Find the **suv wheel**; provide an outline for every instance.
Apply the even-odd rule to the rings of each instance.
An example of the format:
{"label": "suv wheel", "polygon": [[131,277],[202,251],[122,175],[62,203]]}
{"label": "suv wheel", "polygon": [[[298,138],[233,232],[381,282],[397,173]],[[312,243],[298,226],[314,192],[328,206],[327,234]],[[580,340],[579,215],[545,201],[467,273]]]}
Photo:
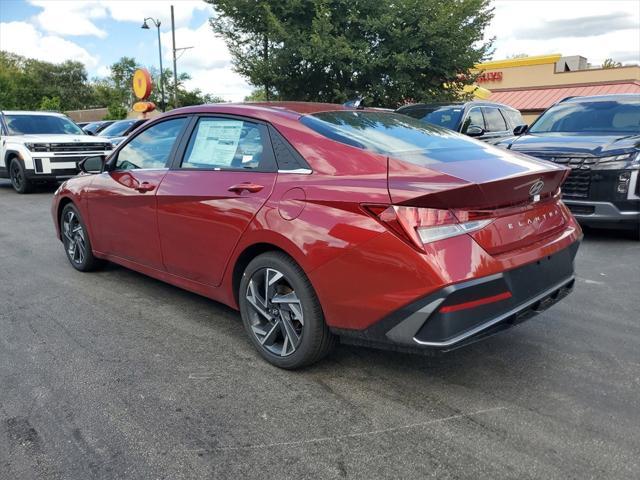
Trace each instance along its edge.
{"label": "suv wheel", "polygon": [[252,342],[260,354],[269,362],[279,367],[289,369],[299,368],[316,362],[328,354],[335,343],[335,337],[329,330],[325,322],[321,307],[313,288],[303,271],[291,258],[281,252],[268,252],[253,259],[246,268],[240,283],[239,299],[240,309],[244,325]]}
{"label": "suv wheel", "polygon": [[13,187],[16,192],[22,194],[28,193],[32,190],[32,185],[30,181],[26,178],[25,170],[23,165],[21,161],[17,157],[13,157],[10,163],[9,169],[10,179]]}

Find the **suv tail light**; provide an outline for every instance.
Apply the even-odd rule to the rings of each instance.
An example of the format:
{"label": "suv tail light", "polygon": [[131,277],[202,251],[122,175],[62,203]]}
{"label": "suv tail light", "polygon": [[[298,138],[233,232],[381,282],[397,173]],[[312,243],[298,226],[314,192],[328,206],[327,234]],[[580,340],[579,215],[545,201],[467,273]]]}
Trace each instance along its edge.
{"label": "suv tail light", "polygon": [[[426,244],[479,230],[490,224],[494,220],[490,218],[483,218],[460,222],[454,213],[448,210],[391,205],[387,207],[383,206],[366,206],[367,210],[373,214],[377,219],[406,241],[423,251]],[[461,215],[462,218],[468,219],[471,215]]]}

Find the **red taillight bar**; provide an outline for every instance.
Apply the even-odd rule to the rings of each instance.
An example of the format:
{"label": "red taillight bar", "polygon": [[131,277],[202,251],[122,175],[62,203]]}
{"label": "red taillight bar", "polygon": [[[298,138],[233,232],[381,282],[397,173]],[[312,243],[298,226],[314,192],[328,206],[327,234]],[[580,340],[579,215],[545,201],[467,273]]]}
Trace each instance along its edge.
{"label": "red taillight bar", "polygon": [[443,307],[438,310],[442,313],[449,313],[461,310],[466,309],[472,308],[496,302],[507,299],[512,297],[511,292],[505,290],[505,292],[495,295],[483,298],[476,300],[452,305],[448,305]]}

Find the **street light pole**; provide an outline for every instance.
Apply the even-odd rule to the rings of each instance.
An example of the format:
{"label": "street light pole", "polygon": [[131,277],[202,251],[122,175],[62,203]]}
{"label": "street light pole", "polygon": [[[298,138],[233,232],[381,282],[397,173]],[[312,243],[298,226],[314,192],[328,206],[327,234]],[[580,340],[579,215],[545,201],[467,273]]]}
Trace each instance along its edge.
{"label": "street light pole", "polygon": [[[143,29],[149,29],[149,26],[147,24],[147,20],[149,20],[155,25],[157,29],[158,43],[159,56],[160,72],[159,78],[161,94],[161,109],[164,113],[166,106],[164,88],[163,77],[163,73],[162,52],[161,43],[160,28],[161,24],[160,20],[155,20],[150,17],[145,18],[141,27]],[[175,59],[175,52],[174,57]]]}

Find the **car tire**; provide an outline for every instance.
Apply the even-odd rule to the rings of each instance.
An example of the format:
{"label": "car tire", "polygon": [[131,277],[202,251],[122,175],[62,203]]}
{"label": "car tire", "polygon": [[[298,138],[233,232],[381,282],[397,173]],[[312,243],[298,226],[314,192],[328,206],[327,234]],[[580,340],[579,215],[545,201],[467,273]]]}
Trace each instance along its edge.
{"label": "car tire", "polygon": [[30,193],[33,188],[33,184],[27,179],[25,169],[23,164],[21,160],[17,157],[13,157],[9,165],[9,176],[12,185],[14,189],[17,193],[23,194]]}
{"label": "car tire", "polygon": [[63,210],[60,219],[60,226],[61,234],[66,254],[69,261],[75,269],[83,272],[87,272],[95,270],[102,266],[104,262],[93,255],[90,239],[85,225],[75,205],[68,203]]}
{"label": "car tire", "polygon": [[296,369],[315,363],[327,355],[335,345],[336,339],[325,323],[322,308],[313,287],[301,267],[287,255],[281,252],[267,252],[256,257],[247,266],[241,279],[239,290],[239,304],[243,323],[251,341],[263,358],[275,366],[286,369]]}

